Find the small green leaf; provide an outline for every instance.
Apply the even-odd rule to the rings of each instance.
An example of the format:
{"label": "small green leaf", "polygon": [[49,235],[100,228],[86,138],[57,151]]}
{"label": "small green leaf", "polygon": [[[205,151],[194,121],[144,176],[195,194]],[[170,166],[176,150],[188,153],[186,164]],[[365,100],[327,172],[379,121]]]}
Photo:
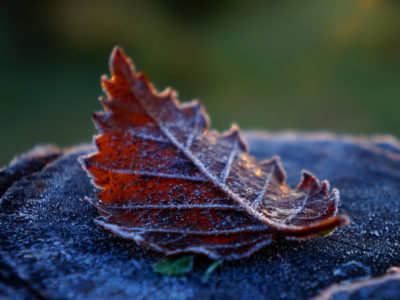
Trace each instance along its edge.
{"label": "small green leaf", "polygon": [[193,257],[191,254],[190,256],[178,257],[167,257],[161,260],[154,264],[153,265],[153,270],[158,273],[169,276],[183,275],[191,271],[193,266]]}
{"label": "small green leaf", "polygon": [[203,276],[203,283],[208,281],[208,280],[210,276],[215,270],[218,266],[222,264],[223,260],[218,260],[214,262],[208,267]]}

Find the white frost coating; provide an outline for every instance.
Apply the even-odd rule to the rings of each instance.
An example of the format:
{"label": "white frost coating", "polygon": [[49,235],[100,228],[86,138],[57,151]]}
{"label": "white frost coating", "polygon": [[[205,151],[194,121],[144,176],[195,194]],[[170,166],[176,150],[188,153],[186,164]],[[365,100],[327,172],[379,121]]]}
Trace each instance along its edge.
{"label": "white frost coating", "polygon": [[199,122],[200,118],[200,109],[197,109],[196,112],[195,118],[194,127],[190,133],[186,141],[185,149],[189,150],[192,144],[194,137],[197,132]]}
{"label": "white frost coating", "polygon": [[141,234],[145,233],[143,232],[128,232],[121,230],[121,227],[119,226],[103,222],[97,218],[95,221],[96,224],[103,227],[105,229],[110,231],[123,238],[128,239],[132,239],[139,245],[146,241],[146,243],[150,245],[151,247],[157,251],[162,252],[163,252],[163,248],[154,243],[147,242],[142,236]]}
{"label": "white frost coating", "polygon": [[263,186],[255,201],[252,204],[253,208],[256,209],[257,209],[263,199],[269,183],[275,170],[275,165],[272,165],[272,167],[270,171],[267,176]]}
{"label": "white frost coating", "polygon": [[334,207],[336,211],[338,208],[339,203],[340,199],[340,193],[338,189],[334,188],[333,187],[331,195],[333,195],[334,199]]}
{"label": "white frost coating", "polygon": [[269,228],[264,225],[260,224],[259,226],[249,226],[238,229],[215,230],[205,231],[187,230],[167,229],[155,228],[133,227],[128,227],[112,224],[107,222],[107,217],[101,216],[96,219],[96,222],[98,222],[102,225],[107,225],[107,229],[117,229],[129,231],[155,232],[170,233],[190,234],[199,235],[209,235],[228,234],[232,234],[244,232],[255,232],[264,231]]}
{"label": "white frost coating", "polygon": [[128,130],[128,133],[133,136],[136,137],[146,140],[148,140],[165,143],[170,143],[170,141],[166,139],[159,137],[154,136],[145,134],[138,132],[137,132],[132,128]]}
{"label": "white frost coating", "polygon": [[235,139],[233,146],[229,154],[229,156],[226,164],[222,172],[221,171],[220,179],[221,183],[225,184],[227,178],[228,178],[231,167],[235,157],[237,155],[238,149],[238,141],[239,140]]}
{"label": "white frost coating", "polygon": [[[219,259],[221,258],[226,259],[228,258],[224,255],[220,255],[216,250],[221,249],[217,247],[197,247],[189,246],[189,247],[181,249],[177,249],[172,251],[168,251],[164,254],[168,255],[172,255],[179,254],[183,252],[191,252],[203,254],[213,259]],[[243,251],[241,255],[239,255],[235,253],[230,253],[229,255],[229,259],[232,260],[239,259],[249,255],[254,252],[262,248],[267,245],[271,244],[272,240],[273,239],[267,238],[260,242],[255,242],[254,246],[249,249],[248,251],[244,252]]]}
{"label": "white frost coating", "polygon": [[176,174],[158,173],[154,172],[140,171],[129,169],[120,169],[108,168],[103,166],[96,163],[92,164],[92,166],[94,166],[98,168],[103,170],[121,174],[129,174],[145,176],[156,177],[160,177],[174,179],[179,179],[192,181],[207,182],[207,178],[196,177],[192,176],[187,176]]}
{"label": "white frost coating", "polygon": [[[129,209],[133,210],[136,209],[178,209],[176,210],[185,209],[212,209],[235,210],[242,211],[240,210],[242,209],[235,205],[212,204],[194,204],[192,205],[182,204],[175,205],[172,204],[168,205],[118,205],[120,206],[112,205],[106,205],[107,208],[116,209],[122,209],[120,210]],[[95,206],[98,206],[99,204],[94,203]]]}
{"label": "white frost coating", "polygon": [[[226,257],[216,252],[218,249],[225,248],[230,248],[223,245],[211,245],[204,247],[188,246],[190,247],[176,249],[172,251],[164,251],[164,249],[157,244],[148,241],[143,238],[142,235],[144,232],[143,230],[137,231],[129,231],[129,227],[127,232],[123,229],[127,227],[123,227],[101,221],[98,217],[95,221],[97,224],[107,230],[111,231],[122,238],[134,240],[138,245],[142,245],[144,243],[148,245],[154,249],[160,252],[165,252],[166,256],[170,255],[179,254],[183,252],[192,252],[196,253],[203,254],[213,259],[218,259],[222,258],[226,259]],[[254,241],[255,245],[247,251],[239,255],[232,253],[229,255],[229,259],[239,259],[244,256],[247,256],[252,253],[258,250],[271,243],[273,239],[263,237],[266,238],[262,241],[256,240]],[[251,244],[252,242],[247,243],[238,243],[234,246],[244,246],[247,244]]]}
{"label": "white frost coating", "polygon": [[295,210],[293,214],[292,214],[286,218],[285,218],[283,222],[286,223],[290,222],[290,221],[301,213],[304,209],[310,197],[310,191],[308,191],[301,205]]}

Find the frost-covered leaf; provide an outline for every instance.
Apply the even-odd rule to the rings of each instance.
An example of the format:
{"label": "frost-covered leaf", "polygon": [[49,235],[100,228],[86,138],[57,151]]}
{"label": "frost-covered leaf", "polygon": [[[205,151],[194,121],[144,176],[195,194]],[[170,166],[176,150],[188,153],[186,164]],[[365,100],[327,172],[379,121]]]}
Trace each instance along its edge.
{"label": "frost-covered leaf", "polygon": [[302,180],[294,190],[285,185],[285,175],[278,157],[259,162],[249,154],[247,145],[242,138],[238,127],[234,124],[229,132],[222,134],[209,129],[209,119],[202,105],[197,101],[181,104],[176,98],[176,92],[170,88],[158,93],[144,74],[136,72],[130,61],[117,46],[110,57],[111,78],[104,77],[101,82],[108,98],[100,98],[105,111],[92,114],[99,134],[94,138],[98,151],[81,159],[82,164],[92,178],[92,182],[101,189],[97,199],[88,199],[98,209],[100,216],[95,220],[99,226],[124,238],[135,240],[139,244],[169,255],[188,252],[204,254],[214,259],[238,259],[249,255],[277,238],[304,239],[349,223],[347,216],[336,216],[340,193],[334,188],[331,192],[327,181],[318,182],[309,172],[304,171]]}

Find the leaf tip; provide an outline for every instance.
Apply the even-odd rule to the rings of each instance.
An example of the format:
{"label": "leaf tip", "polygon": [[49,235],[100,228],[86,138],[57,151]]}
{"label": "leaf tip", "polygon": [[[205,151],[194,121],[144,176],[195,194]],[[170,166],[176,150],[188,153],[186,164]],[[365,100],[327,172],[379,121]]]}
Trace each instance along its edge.
{"label": "leaf tip", "polygon": [[122,49],[119,45],[115,45],[117,46],[114,46],[111,53],[110,60],[111,62],[122,58],[125,57],[124,51]]}
{"label": "leaf tip", "polygon": [[134,67],[132,63],[128,57],[127,57],[122,49],[122,48],[118,46],[118,45],[114,47],[110,56],[109,64],[111,72],[113,76],[120,74],[129,79],[132,77],[130,73],[134,72]]}

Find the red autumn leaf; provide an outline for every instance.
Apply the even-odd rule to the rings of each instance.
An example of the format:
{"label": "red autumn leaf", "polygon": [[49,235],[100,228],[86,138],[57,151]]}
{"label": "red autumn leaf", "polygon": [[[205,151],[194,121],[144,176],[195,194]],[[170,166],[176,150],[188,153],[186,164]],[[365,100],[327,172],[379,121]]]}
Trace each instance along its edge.
{"label": "red autumn leaf", "polygon": [[259,162],[250,154],[237,126],[233,125],[229,132],[222,134],[209,129],[209,119],[202,105],[197,101],[181,104],[176,98],[176,92],[170,88],[158,93],[144,74],[136,72],[130,61],[117,46],[110,57],[111,80],[105,77],[101,81],[108,98],[101,98],[105,111],[93,113],[94,122],[100,134],[94,138],[98,151],[80,160],[92,179],[93,183],[101,189],[97,199],[90,199],[101,215],[95,220],[99,226],[121,237],[134,240],[139,244],[169,255],[188,252],[201,253],[215,259],[238,259],[249,255],[277,238],[302,239],[325,233],[348,223],[347,216],[336,216],[340,193],[335,188],[330,192],[327,180],[320,184],[309,172],[304,172],[302,180],[296,189],[290,189],[285,183],[285,175],[278,157]]}

